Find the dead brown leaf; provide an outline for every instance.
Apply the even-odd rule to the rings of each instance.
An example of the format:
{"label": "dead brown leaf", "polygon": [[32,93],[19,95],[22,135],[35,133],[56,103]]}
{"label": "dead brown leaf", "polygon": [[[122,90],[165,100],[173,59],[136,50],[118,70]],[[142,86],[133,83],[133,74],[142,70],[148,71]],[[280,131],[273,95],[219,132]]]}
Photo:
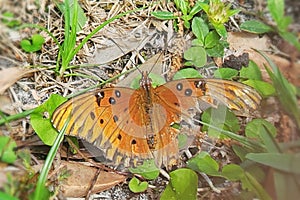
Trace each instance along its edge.
{"label": "dead brown leaf", "polygon": [[[97,169],[93,167],[85,165],[83,163],[67,161],[62,161],[62,166],[66,166],[67,170],[71,170],[71,176],[67,178],[67,180],[62,183],[61,186],[64,197],[81,197],[86,196],[90,187],[91,183],[93,183]],[[93,186],[92,193],[97,193],[111,188],[116,185],[125,181],[127,176],[125,176],[111,172],[101,171],[96,181]]]}
{"label": "dead brown leaf", "polygon": [[235,51],[239,55],[245,52],[249,53],[249,58],[255,62],[260,68],[262,72],[263,78],[264,80],[269,81],[269,76],[264,67],[264,65],[267,65],[267,62],[260,54],[253,50],[254,49],[259,50],[265,52],[268,57],[278,66],[280,70],[286,78],[294,84],[300,87],[300,65],[296,63],[292,64],[291,61],[285,58],[280,55],[271,54],[266,52],[272,51],[270,39],[266,36],[260,37],[257,35],[248,33],[240,32],[235,33],[228,33],[228,41],[230,45],[230,49]]}
{"label": "dead brown leaf", "polygon": [[26,69],[18,67],[12,67],[8,68],[5,68],[1,70],[0,71],[0,94],[3,94],[6,89],[7,89],[16,82],[20,79],[27,76],[36,71],[38,70],[36,69]]}

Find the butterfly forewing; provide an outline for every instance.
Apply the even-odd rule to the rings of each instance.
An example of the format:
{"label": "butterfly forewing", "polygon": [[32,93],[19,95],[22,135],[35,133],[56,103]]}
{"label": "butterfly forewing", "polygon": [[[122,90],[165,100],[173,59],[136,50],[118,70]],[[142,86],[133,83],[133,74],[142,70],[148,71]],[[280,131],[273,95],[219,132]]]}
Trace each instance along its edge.
{"label": "butterfly forewing", "polygon": [[[70,135],[77,136],[90,142],[103,151],[106,157],[114,162],[114,165],[124,164],[125,166],[134,165],[139,162],[144,160],[153,158],[158,166],[166,166],[175,164],[178,157],[178,143],[177,138],[178,130],[171,125],[184,121],[187,125],[187,132],[194,134],[197,130],[193,124],[192,126],[194,113],[190,112],[196,107],[205,107],[212,106],[216,107],[219,103],[224,104],[231,109],[244,113],[248,113],[253,110],[257,109],[261,98],[252,88],[243,84],[235,82],[215,79],[183,79],[169,82],[158,87],[146,89],[142,87],[136,90],[120,87],[103,89],[83,94],[69,100],[57,108],[52,117],[52,123],[57,130],[61,130],[70,115],[70,121],[66,131],[66,135]],[[146,73],[144,77],[148,82],[149,80]]]}

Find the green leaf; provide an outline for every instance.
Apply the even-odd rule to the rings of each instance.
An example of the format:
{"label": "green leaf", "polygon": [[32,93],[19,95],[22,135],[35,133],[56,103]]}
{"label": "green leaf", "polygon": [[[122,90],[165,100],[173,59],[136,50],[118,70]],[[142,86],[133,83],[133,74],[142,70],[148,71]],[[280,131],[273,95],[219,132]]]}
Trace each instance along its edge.
{"label": "green leaf", "polygon": [[299,175],[285,173],[285,172],[278,171],[274,171],[274,182],[276,194],[277,199],[298,199],[300,195],[299,184]]}
{"label": "green leaf", "polygon": [[177,139],[178,137],[178,147],[179,149],[183,149],[183,148],[187,147],[188,137],[186,134],[178,134]]}
{"label": "green leaf", "polygon": [[189,16],[193,17],[193,16],[202,10],[202,9],[198,1],[196,3],[192,8],[189,14]]}
{"label": "green leaf", "polygon": [[236,77],[238,74],[238,70],[230,68],[221,68],[217,69],[214,73],[214,77],[217,78],[225,79],[230,80],[234,77]]}
{"label": "green leaf", "polygon": [[296,47],[299,52],[300,50],[300,44],[297,36],[294,34],[290,32],[279,32],[280,36],[291,44]]}
{"label": "green leaf", "polygon": [[235,154],[239,157],[241,161],[245,161],[247,159],[245,158],[246,154],[250,153],[249,152],[249,149],[242,146],[233,144],[232,147],[233,150]]}
{"label": "green leaf", "polygon": [[162,200],[177,200],[181,199],[190,200],[195,200],[197,197],[198,175],[195,172],[189,169],[183,168],[174,171],[170,173],[170,181],[166,188],[163,192],[160,198]]}
{"label": "green leaf", "polygon": [[240,71],[240,77],[248,79],[261,80],[262,80],[262,75],[259,67],[258,67],[256,63],[251,60],[250,61],[248,67],[242,67],[242,69]]}
{"label": "green leaf", "polygon": [[250,79],[252,80],[243,81],[243,83],[252,87],[257,91],[258,91],[261,96],[265,98],[271,96],[273,96],[275,93],[276,92],[274,86],[269,83],[262,81],[258,80],[254,80]]}
{"label": "green leaf", "polygon": [[278,26],[281,22],[281,21],[284,17],[284,0],[267,0],[267,6],[270,12],[272,17],[277,24]]}
{"label": "green leaf", "polygon": [[207,13],[209,12],[210,6],[205,2],[197,1],[199,2],[199,6]]}
{"label": "green leaf", "polygon": [[143,163],[143,165],[141,165],[135,168],[129,168],[129,170],[131,173],[138,174],[149,180],[152,180],[157,178],[159,174],[159,170],[156,165],[155,166],[154,160],[145,160]]}
{"label": "green leaf", "polygon": [[[152,86],[155,87],[156,87],[165,83],[166,83],[165,79],[161,76],[153,73],[151,73],[150,72],[149,77],[152,81]],[[133,80],[130,85],[130,88],[136,89],[140,88],[140,81],[142,77],[141,73],[140,75],[139,75],[133,79]]]}
{"label": "green leaf", "polygon": [[[190,22],[189,21],[184,19],[184,27],[187,29],[191,28],[190,27]],[[182,18],[183,18],[183,17],[182,16]]]}
{"label": "green leaf", "polygon": [[280,150],[279,146],[278,145],[275,140],[276,133],[276,128],[269,122],[263,119],[255,119],[250,122],[247,125],[245,129],[245,133],[248,138],[255,138],[261,141],[265,146],[266,151],[271,152],[279,152]]}
{"label": "green leaf", "polygon": [[271,126],[263,125],[263,128],[261,129],[260,136],[262,142],[265,146],[266,151],[270,153],[276,153],[281,152],[279,145],[275,139],[274,135],[273,137],[272,129],[269,127],[273,127]]}
{"label": "green leaf", "polygon": [[215,175],[219,176],[219,166],[217,162],[213,159],[211,157],[207,152],[201,151],[197,156],[190,159],[187,163],[187,167],[195,171],[202,172],[203,172],[206,174],[215,176]]}
{"label": "green leaf", "polygon": [[257,34],[261,34],[273,31],[272,27],[269,26],[259,21],[255,20],[249,20],[251,21],[246,21],[241,24],[241,27],[240,25],[241,30],[248,32]]}
{"label": "green leaf", "polygon": [[292,154],[274,153],[249,153],[246,157],[246,158],[261,164],[272,167],[272,168],[280,170],[285,172],[292,173],[299,175],[300,175],[300,170],[299,172],[300,164],[300,154]]}
{"label": "green leaf", "polygon": [[258,51],[267,61],[270,66],[272,67],[273,71],[273,72],[267,67],[265,67],[271,79],[276,90],[277,96],[282,106],[285,110],[285,111],[293,116],[295,120],[298,127],[299,129],[300,127],[300,108],[297,101],[296,95],[296,91],[292,84],[291,85],[288,81],[282,74],[278,68],[271,59],[266,56],[263,52]]}
{"label": "green leaf", "polygon": [[269,122],[263,119],[253,119],[252,121],[248,123],[245,129],[245,135],[250,138],[254,138],[261,139],[261,132],[263,131],[264,127],[267,127],[270,131],[270,132],[274,138],[275,137],[277,132],[275,127]]}
{"label": "green leaf", "polygon": [[42,169],[38,178],[34,192],[32,193],[33,197],[32,199],[36,200],[45,199],[49,199],[50,193],[50,192],[46,187],[46,183],[48,175],[55,157],[60,146],[63,140],[64,136],[65,133],[70,121],[71,116],[69,115],[64,124],[61,130],[57,135],[53,144],[53,145],[48,153]]}
{"label": "green leaf", "polygon": [[20,43],[22,49],[26,52],[34,52],[39,51],[42,47],[43,44],[45,40],[42,36],[38,34],[34,34],[31,38],[31,40],[23,39]]}
{"label": "green leaf", "polygon": [[190,78],[202,78],[201,74],[199,74],[199,72],[193,68],[184,68],[186,69],[182,69],[178,71],[177,71],[173,77],[173,80],[176,80]]}
{"label": "green leaf", "polygon": [[156,12],[152,12],[151,15],[159,19],[164,20],[170,20],[178,18],[176,17],[178,16],[174,16],[174,13],[165,11],[154,11]]}
{"label": "green leaf", "polygon": [[189,2],[185,0],[174,0],[174,2],[177,8],[180,9],[183,14],[183,15],[187,15],[190,8],[189,7]]}
{"label": "green leaf", "polygon": [[205,48],[212,48],[218,44],[219,44],[220,37],[218,33],[215,31],[210,31],[206,36],[205,38],[204,45]]}
{"label": "green leaf", "polygon": [[197,39],[203,47],[204,44],[204,41],[206,36],[209,32],[209,28],[205,21],[201,18],[199,17],[195,17],[192,21],[192,30],[193,34],[197,37]]}
{"label": "green leaf", "polygon": [[272,199],[262,186],[250,173],[246,172],[245,173],[245,179],[244,177],[241,181],[242,183],[242,187],[244,190],[247,189],[256,193],[256,194],[259,199],[268,200],[272,200]]}
{"label": "green leaf", "polygon": [[217,137],[221,136],[224,137],[224,135],[220,135],[220,132],[215,129],[214,127],[225,130],[233,132],[235,132],[239,131],[240,127],[237,117],[225,106],[224,105],[220,105],[217,109],[215,108],[209,108],[203,112],[202,116],[201,117],[201,121],[205,122],[205,123],[210,124],[209,128],[206,124],[202,127],[202,131],[207,131],[209,136],[213,137]]}
{"label": "green leaf", "polygon": [[14,150],[17,146],[15,141],[9,137],[7,136],[0,136],[0,161],[10,164],[14,163],[14,162],[17,158],[17,156]]}
{"label": "green leaf", "polygon": [[[71,22],[70,23],[71,26],[76,23],[73,22],[74,16],[75,15],[77,15],[76,28],[76,32],[79,32],[83,27],[86,23],[87,22],[87,18],[83,10],[80,6],[78,2],[79,1],[75,1],[75,2],[77,5],[77,9],[76,9],[74,4],[74,0],[67,0],[69,1],[70,9]],[[57,6],[63,15],[64,14],[66,13],[66,8],[65,3],[56,3]],[[75,13],[76,12],[78,13]]]}
{"label": "green leaf", "polygon": [[218,34],[223,38],[227,38],[227,32],[225,26],[222,24],[217,24],[219,25],[214,25],[215,28]]}
{"label": "green leaf", "polygon": [[19,200],[19,198],[12,196],[9,194],[5,193],[1,191],[0,192],[0,199],[3,200]]}
{"label": "green leaf", "polygon": [[[239,13],[241,10],[237,9],[233,9],[231,10],[227,10],[227,16],[229,16],[229,17]],[[230,8],[230,7],[229,6],[229,8]]]}
{"label": "green leaf", "polygon": [[132,192],[137,193],[143,192],[147,190],[148,186],[148,183],[145,181],[141,182],[140,180],[135,177],[133,177],[129,182],[129,188]]}
{"label": "green leaf", "polygon": [[220,40],[219,43],[212,48],[207,48],[206,51],[208,55],[208,56],[215,57],[222,57],[224,54],[224,49],[230,45],[225,41]]}
{"label": "green leaf", "polygon": [[6,13],[5,11],[2,15],[2,20],[1,20],[3,23],[4,24],[11,28],[15,27],[20,25],[21,23],[20,21],[16,20],[14,14],[11,12],[6,11]]}
{"label": "green leaf", "polygon": [[205,49],[199,46],[195,47],[192,47],[188,49],[184,52],[184,58],[189,61],[184,64],[187,65],[195,65],[197,67],[201,67],[205,65],[207,61],[207,57],[206,54]]}
{"label": "green leaf", "polygon": [[52,114],[57,107],[62,103],[66,101],[67,99],[56,94],[52,94],[48,100],[44,103],[35,109],[30,115],[30,122],[33,128],[42,141],[47,145],[53,145],[53,143],[57,136],[57,132],[53,127],[51,122],[51,118]]}
{"label": "green leaf", "polygon": [[233,164],[227,164],[229,165],[225,165],[222,169],[222,171],[221,175],[227,179],[231,181],[236,181],[240,180],[245,176],[244,171],[239,165]]}

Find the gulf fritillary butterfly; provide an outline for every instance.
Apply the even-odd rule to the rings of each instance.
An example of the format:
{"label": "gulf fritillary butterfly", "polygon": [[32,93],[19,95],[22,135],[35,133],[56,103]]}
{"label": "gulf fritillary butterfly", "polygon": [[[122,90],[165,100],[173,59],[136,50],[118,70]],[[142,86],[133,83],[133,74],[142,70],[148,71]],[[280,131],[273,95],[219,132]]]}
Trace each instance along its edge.
{"label": "gulf fritillary butterfly", "polygon": [[207,104],[212,106],[216,106],[220,103],[226,105],[230,109],[242,112],[248,113],[258,108],[261,98],[257,92],[250,87],[240,83],[231,81],[216,79],[186,79],[171,81],[155,88],[152,87],[150,78],[147,73],[143,73],[139,89],[134,89],[122,87],[107,88],[85,93],[71,99],[64,103],[56,109],[52,117],[52,123],[57,130],[61,130],[68,117],[71,117],[65,134],[79,137],[91,143],[103,151],[107,159],[112,160],[115,165],[123,164],[125,166],[131,166],[146,159],[154,159],[158,166],[167,166],[174,165],[178,158],[178,144],[177,137],[179,130],[171,125],[175,123],[180,123],[185,119],[192,118],[188,110],[198,108],[203,104]]}

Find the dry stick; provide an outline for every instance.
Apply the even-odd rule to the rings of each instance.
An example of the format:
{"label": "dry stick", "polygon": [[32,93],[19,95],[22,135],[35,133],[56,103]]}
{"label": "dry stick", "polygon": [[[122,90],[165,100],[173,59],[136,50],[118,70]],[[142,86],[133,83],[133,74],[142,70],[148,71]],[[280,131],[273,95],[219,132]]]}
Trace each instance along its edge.
{"label": "dry stick", "polygon": [[96,181],[97,181],[100,174],[101,170],[102,169],[98,168],[95,174],[93,179],[92,180],[90,184],[90,188],[89,186],[85,199],[85,200],[89,200],[90,194],[91,196],[92,190],[93,188],[96,183]]}

